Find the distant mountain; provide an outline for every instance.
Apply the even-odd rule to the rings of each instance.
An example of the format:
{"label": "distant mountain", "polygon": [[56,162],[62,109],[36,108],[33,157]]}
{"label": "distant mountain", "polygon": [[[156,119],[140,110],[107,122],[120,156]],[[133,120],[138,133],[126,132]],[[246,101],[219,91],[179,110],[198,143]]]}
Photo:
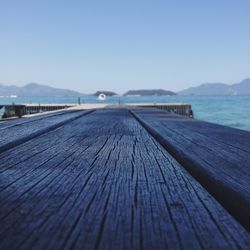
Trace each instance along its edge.
{"label": "distant mountain", "polygon": [[134,95],[147,96],[156,96],[171,95],[175,95],[177,94],[171,91],[160,89],[143,89],[141,90],[130,90],[125,93],[124,96]]}
{"label": "distant mountain", "polygon": [[11,86],[3,85],[1,82],[0,85],[0,96],[4,96],[17,95],[18,91],[19,91],[19,87],[15,86]]}
{"label": "distant mountain", "polygon": [[250,95],[250,78],[244,80],[239,83],[232,84],[232,85],[221,83],[206,83],[196,87],[192,87],[178,92],[178,94],[183,95]]}
{"label": "distant mountain", "polygon": [[95,96],[99,96],[101,94],[105,94],[107,96],[111,96],[118,95],[118,94],[112,91],[98,91],[93,95]]}
{"label": "distant mountain", "polygon": [[45,96],[66,97],[71,97],[82,96],[83,94],[76,91],[66,89],[62,89],[51,87],[46,85],[42,85],[35,83],[30,83],[22,87],[14,86],[9,86],[1,84],[0,85],[0,96],[8,96],[12,95],[21,96],[34,96],[38,97]]}

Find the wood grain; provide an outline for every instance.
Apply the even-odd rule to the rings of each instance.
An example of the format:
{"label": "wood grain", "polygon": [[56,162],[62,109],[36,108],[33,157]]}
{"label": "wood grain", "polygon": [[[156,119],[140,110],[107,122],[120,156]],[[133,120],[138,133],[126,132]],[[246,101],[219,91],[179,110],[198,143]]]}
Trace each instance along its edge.
{"label": "wood grain", "polygon": [[187,118],[157,110],[133,110],[134,114],[147,130],[195,177],[211,194],[215,196],[218,201],[249,230],[250,228],[250,136],[249,132],[218,125]]}
{"label": "wood grain", "polygon": [[21,121],[17,120],[7,123],[3,124],[0,128],[0,153],[5,151],[13,147],[21,144],[33,138],[50,131],[55,129],[70,121],[77,119],[82,116],[92,112],[94,110],[84,111],[67,111],[58,113],[35,117],[28,119],[22,119]]}
{"label": "wood grain", "polygon": [[143,128],[127,109],[106,109],[93,112],[61,126],[55,130],[43,134],[0,154],[1,159],[0,164],[0,249],[249,249],[249,236],[245,229]]}

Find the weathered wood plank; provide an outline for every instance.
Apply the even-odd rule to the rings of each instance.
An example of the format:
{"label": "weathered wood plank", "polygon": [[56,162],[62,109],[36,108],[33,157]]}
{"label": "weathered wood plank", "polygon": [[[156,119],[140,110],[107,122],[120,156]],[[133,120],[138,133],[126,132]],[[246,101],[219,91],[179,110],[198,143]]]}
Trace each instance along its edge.
{"label": "weathered wood plank", "polygon": [[66,112],[61,114],[51,115],[47,115],[43,118],[44,117],[35,118],[31,118],[31,121],[23,121],[19,123],[12,124],[6,128],[6,126],[0,129],[0,153],[25,142],[33,138],[50,131],[59,127],[68,122],[75,120],[84,115],[91,113],[94,110],[89,110],[87,111],[82,111]]}
{"label": "weathered wood plank", "polygon": [[155,110],[138,110],[133,110],[133,112],[140,121],[161,143],[169,151],[175,156],[182,165],[224,205],[246,228],[250,229],[250,137],[250,133],[248,132],[227,127],[199,121],[167,113],[167,112]]}
{"label": "weathered wood plank", "polygon": [[16,119],[3,121],[4,122],[0,123],[0,130],[3,129],[15,126],[18,126],[22,124],[32,122],[36,120],[45,119],[51,116],[63,115],[67,113],[78,112],[80,111],[78,110],[60,110],[62,111],[50,112],[46,113],[42,113],[29,117],[24,117]]}
{"label": "weathered wood plank", "polygon": [[[107,110],[98,111],[64,125],[58,129],[33,139],[0,155],[4,157],[4,162],[0,162],[1,179],[0,203],[0,249],[131,249],[248,249],[249,243],[249,235],[205,189],[187,173],[187,171],[148,134],[127,110]],[[37,153],[19,161],[18,156],[23,154],[22,147]],[[47,144],[47,149],[42,148],[39,153],[39,144]],[[17,161],[16,165],[9,157],[13,153]]]}

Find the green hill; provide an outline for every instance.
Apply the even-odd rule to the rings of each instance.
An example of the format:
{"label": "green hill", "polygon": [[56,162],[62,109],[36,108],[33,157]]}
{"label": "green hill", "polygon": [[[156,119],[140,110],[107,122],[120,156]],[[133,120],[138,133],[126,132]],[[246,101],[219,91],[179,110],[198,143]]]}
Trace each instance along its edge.
{"label": "green hill", "polygon": [[134,95],[147,96],[161,96],[168,95],[173,96],[171,95],[175,95],[177,94],[171,91],[160,89],[143,89],[141,90],[130,90],[125,93],[124,96]]}

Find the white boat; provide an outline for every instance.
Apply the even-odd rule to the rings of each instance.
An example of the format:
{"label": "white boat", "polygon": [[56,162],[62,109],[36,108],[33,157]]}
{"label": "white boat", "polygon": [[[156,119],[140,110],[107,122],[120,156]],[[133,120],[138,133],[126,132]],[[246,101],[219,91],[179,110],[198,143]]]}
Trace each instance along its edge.
{"label": "white boat", "polygon": [[106,99],[106,95],[103,93],[99,94],[99,95],[97,99],[101,101],[107,100]]}
{"label": "white boat", "polygon": [[8,97],[13,98],[17,98],[17,96],[15,95],[11,95]]}

